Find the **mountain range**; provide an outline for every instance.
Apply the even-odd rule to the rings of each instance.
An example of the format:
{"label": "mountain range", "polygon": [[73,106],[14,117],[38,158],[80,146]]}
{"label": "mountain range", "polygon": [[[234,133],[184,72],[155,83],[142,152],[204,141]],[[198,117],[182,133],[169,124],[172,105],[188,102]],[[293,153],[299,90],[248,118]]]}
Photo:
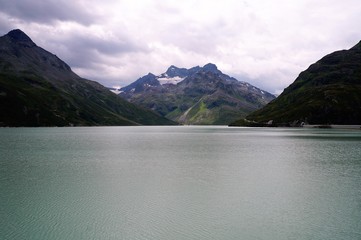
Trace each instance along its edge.
{"label": "mountain range", "polygon": [[230,125],[253,125],[298,126],[303,124],[324,125],[338,124],[339,125],[361,125],[361,42],[360,42],[348,50],[337,51],[327,55],[315,63],[311,65],[305,71],[301,72],[294,82],[284,90],[282,94],[263,108],[247,116],[246,119],[240,119]]}
{"label": "mountain range", "polygon": [[73,72],[69,66],[55,55],[39,47],[23,32],[17,29],[10,32],[0,38],[0,126],[74,126],[113,125],[167,125],[175,123],[151,111],[130,103],[113,93],[97,82],[81,78]]}
{"label": "mountain range", "polygon": [[299,126],[305,124],[319,124],[323,125],[336,124],[361,125],[361,42],[348,50],[336,51],[324,57],[299,74],[295,81],[277,97],[244,81],[240,81],[221,72],[215,64],[209,63],[202,67],[198,66],[189,69],[170,66],[167,71],[159,75],[149,73],[127,86],[120,89],[119,95],[113,93],[107,88],[96,82],[82,78],[75,74],[67,64],[55,55],[38,46],[21,30],[13,30],[0,38],[0,126],[88,126],[111,125],[157,125],[192,124],[225,125],[223,124],[254,126]]}
{"label": "mountain range", "polygon": [[246,82],[240,81],[221,72],[215,64],[209,63],[202,67],[197,66],[189,69],[170,66],[165,73],[158,75],[150,73],[140,78],[126,87],[121,88],[121,96],[130,102],[155,111],[165,117],[181,124],[226,125],[262,107],[275,98],[275,96]]}

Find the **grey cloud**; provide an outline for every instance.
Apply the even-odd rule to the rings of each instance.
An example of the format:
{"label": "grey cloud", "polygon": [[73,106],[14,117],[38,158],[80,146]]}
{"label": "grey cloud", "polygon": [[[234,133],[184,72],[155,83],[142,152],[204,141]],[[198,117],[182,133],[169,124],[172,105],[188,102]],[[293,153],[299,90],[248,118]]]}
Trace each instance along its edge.
{"label": "grey cloud", "polygon": [[[130,53],[141,52],[146,52],[149,50],[144,46],[132,40],[126,36],[121,36],[114,39],[106,38],[101,38],[97,36],[87,34],[86,32],[72,32],[64,38],[56,39],[49,39],[49,42],[53,42],[54,52],[58,49],[63,51],[60,55],[63,55],[68,64],[74,67],[83,68],[88,68],[104,62],[104,59],[111,58],[117,58],[117,56],[126,54]],[[56,46],[61,46],[60,48]]]}
{"label": "grey cloud", "polygon": [[[203,54],[211,54],[215,49],[215,47],[220,41],[223,37],[219,34],[215,28],[211,27],[205,27],[191,24],[187,25],[182,23],[177,23],[171,27],[177,30],[168,29],[164,35],[162,36],[162,40],[164,44],[174,45],[178,47],[183,51],[193,52]],[[166,34],[170,32],[172,34]]]}
{"label": "grey cloud", "polygon": [[92,3],[85,6],[81,4],[81,2],[77,1],[57,0],[59,1],[45,0],[40,1],[28,0],[18,0],[14,1],[4,0],[0,0],[1,7],[0,11],[8,15],[9,17],[21,19],[25,21],[31,21],[41,23],[48,23],[56,21],[72,21],[77,22],[84,25],[89,25],[93,23],[95,19],[99,20],[100,19],[95,17],[92,11]]}
{"label": "grey cloud", "polygon": [[75,36],[77,35],[72,35],[69,40],[69,44],[77,48],[86,48],[93,49],[103,54],[108,54],[112,55],[120,53],[135,52],[140,50],[144,50],[144,48],[133,42],[128,38],[113,40],[115,39],[103,39],[92,36],[81,35]]}
{"label": "grey cloud", "polygon": [[5,20],[3,16],[0,15],[0,36],[2,36],[9,32],[9,31],[13,29],[11,24],[10,24]]}

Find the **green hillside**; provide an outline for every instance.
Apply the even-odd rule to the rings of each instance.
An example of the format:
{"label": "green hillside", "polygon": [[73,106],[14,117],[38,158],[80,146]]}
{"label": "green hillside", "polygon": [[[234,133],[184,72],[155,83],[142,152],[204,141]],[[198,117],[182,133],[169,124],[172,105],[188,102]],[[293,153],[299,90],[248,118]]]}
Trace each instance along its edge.
{"label": "green hillside", "polygon": [[[272,123],[274,125],[298,125],[302,123],[315,124],[335,124],[346,125],[361,124],[361,42],[349,50],[338,51],[328,55],[309,67],[306,71],[302,72],[294,82],[277,98],[261,109],[247,116],[246,118],[256,124]],[[245,125],[245,120],[239,120],[231,125]]]}

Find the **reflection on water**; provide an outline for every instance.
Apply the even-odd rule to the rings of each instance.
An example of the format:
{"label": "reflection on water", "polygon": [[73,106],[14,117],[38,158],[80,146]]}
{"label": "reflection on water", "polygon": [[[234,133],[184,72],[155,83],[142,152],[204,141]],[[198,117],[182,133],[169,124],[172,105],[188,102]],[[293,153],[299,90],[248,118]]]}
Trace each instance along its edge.
{"label": "reflection on water", "polygon": [[179,127],[108,127],[86,128],[30,128],[0,129],[0,239],[190,239],[361,239],[361,132],[352,130],[318,129],[284,129],[208,127]]}

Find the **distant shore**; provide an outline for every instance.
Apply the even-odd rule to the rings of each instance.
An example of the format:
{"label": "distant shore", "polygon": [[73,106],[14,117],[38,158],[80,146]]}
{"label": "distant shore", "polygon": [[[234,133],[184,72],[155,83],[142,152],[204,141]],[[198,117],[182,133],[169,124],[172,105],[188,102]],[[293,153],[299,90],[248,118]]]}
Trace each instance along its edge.
{"label": "distant shore", "polygon": [[361,130],[361,125],[332,125],[334,124],[328,125],[317,124],[315,125],[303,125],[304,128],[324,128],[341,129],[356,129]]}

